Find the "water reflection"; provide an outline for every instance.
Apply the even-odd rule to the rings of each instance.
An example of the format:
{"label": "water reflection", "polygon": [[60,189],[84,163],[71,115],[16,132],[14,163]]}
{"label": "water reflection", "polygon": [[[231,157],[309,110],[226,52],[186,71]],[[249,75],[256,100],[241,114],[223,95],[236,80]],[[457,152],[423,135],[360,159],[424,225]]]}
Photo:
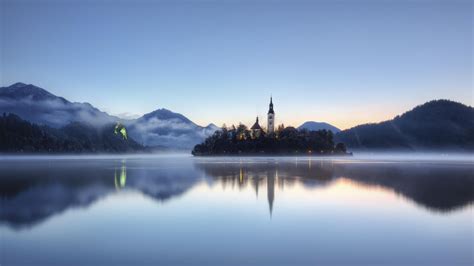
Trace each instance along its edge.
{"label": "water reflection", "polygon": [[164,202],[183,193],[195,185],[199,181],[199,176],[190,162],[174,164],[168,160],[159,161],[149,160],[135,160],[131,161],[109,160],[88,161],[84,160],[61,160],[57,161],[29,161],[1,162],[0,167],[0,192],[1,202],[0,223],[5,224],[17,229],[33,226],[45,220],[70,208],[87,207],[110,194],[131,191],[137,191],[159,202]]}
{"label": "water reflection", "polygon": [[298,184],[308,190],[324,189],[339,179],[348,179],[361,186],[372,188],[383,188],[388,193],[397,193],[428,210],[447,214],[451,211],[464,207],[474,202],[474,179],[471,164],[398,163],[394,162],[380,163],[341,161],[316,161],[304,159],[210,159],[196,160],[191,158],[163,159],[106,160],[13,161],[0,163],[0,189],[1,203],[0,222],[16,229],[28,228],[71,208],[86,208],[112,193],[137,192],[161,203],[182,195],[198,184],[203,182],[213,186],[219,185],[223,188],[240,189],[253,187],[257,199],[262,190],[266,193],[269,215],[273,213],[278,192]]}
{"label": "water reflection", "polygon": [[382,188],[400,195],[431,211],[435,211],[444,213],[461,208],[474,202],[474,175],[471,164],[459,163],[435,163],[425,162],[421,163],[381,162],[324,161],[294,159],[290,160],[250,161],[239,162],[227,161],[203,161],[196,164],[198,169],[203,170],[207,175],[224,184],[234,183],[239,176],[238,186],[242,188],[248,185],[247,180],[251,180],[258,196],[258,186],[266,182],[269,208],[271,214],[275,198],[275,182],[279,184],[281,191],[286,184],[291,186],[298,182],[308,189],[314,189],[323,188],[340,179],[347,179],[367,188]]}
{"label": "water reflection", "polygon": [[126,183],[126,176],[127,178],[126,169],[126,165],[124,160],[123,159],[119,174],[117,168],[115,170],[114,180],[115,188],[118,190],[125,187]]}

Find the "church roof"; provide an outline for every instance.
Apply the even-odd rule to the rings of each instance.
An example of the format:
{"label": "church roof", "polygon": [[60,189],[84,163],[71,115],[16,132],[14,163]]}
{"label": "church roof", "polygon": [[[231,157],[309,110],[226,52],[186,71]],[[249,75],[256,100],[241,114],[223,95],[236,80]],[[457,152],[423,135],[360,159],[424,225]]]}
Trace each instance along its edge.
{"label": "church roof", "polygon": [[252,127],[250,128],[253,130],[262,130],[262,129],[259,124],[258,118],[257,116],[256,121]]}

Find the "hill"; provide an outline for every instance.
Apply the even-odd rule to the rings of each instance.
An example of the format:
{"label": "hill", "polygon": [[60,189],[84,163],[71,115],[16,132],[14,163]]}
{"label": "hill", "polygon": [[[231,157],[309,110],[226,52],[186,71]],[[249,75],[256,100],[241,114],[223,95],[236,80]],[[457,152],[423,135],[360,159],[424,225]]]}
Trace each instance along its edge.
{"label": "hill", "polygon": [[449,150],[447,149],[470,151],[474,150],[474,108],[455,102],[447,100],[434,100],[414,108],[414,109],[392,119],[381,123],[360,125],[340,132],[335,135],[336,141],[345,143],[348,148],[353,149],[364,149],[377,150],[388,149],[392,150],[396,149],[401,150]]}
{"label": "hill", "polygon": [[323,122],[307,121],[298,127],[298,130],[305,129],[310,131],[329,130],[333,132],[334,134],[339,132],[342,131],[338,128],[330,124]]}
{"label": "hill", "polygon": [[165,109],[158,109],[137,119],[126,122],[131,136],[144,145],[149,146],[157,146],[172,147],[178,149],[189,149],[219,129],[213,123],[206,127],[199,126],[181,114]]}

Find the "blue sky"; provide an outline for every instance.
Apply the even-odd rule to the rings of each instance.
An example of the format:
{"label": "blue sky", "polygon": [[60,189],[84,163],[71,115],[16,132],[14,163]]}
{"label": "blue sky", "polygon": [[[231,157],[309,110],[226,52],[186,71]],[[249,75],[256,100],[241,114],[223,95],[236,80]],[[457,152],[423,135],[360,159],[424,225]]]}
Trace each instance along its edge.
{"label": "blue sky", "polygon": [[277,124],[296,125],[308,120],[325,121],[341,128],[388,119],[417,105],[433,99],[446,98],[472,105],[473,101],[473,2],[460,0],[433,1],[427,0],[335,1],[90,1],[47,1],[1,0],[1,86],[19,82],[32,83],[73,101],[88,102],[112,114],[126,113],[140,115],[163,107],[183,114],[199,124],[252,123],[257,115],[263,118],[266,114],[270,94],[274,99]]}

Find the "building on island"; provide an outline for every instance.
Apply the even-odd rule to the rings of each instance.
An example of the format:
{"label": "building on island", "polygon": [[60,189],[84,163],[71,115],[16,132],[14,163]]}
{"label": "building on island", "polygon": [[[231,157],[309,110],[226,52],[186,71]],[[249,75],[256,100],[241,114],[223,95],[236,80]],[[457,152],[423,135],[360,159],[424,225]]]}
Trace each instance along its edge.
{"label": "building on island", "polygon": [[267,116],[267,131],[265,132],[263,128],[259,125],[259,120],[257,116],[256,121],[254,124],[250,129],[251,136],[253,139],[258,138],[265,135],[266,134],[273,134],[275,131],[275,125],[274,127],[275,121],[275,113],[273,107],[272,97],[271,96],[270,101],[269,108]]}
{"label": "building on island", "polygon": [[271,137],[275,132],[275,113],[273,107],[272,96],[270,100],[269,108],[267,116],[267,128],[266,130],[260,126],[258,116],[256,117],[256,121],[250,129],[247,134],[245,132],[247,128],[243,124],[239,124],[237,128],[234,126],[230,129],[230,133],[229,138],[231,139],[235,136],[239,140],[244,140],[249,138],[254,139],[258,138],[262,136],[266,136],[266,135]]}
{"label": "building on island", "polygon": [[251,128],[251,137],[254,138],[259,138],[264,132],[260,125],[259,124],[259,120],[257,116],[256,121],[252,127]]}
{"label": "building on island", "polygon": [[269,106],[269,110],[267,116],[267,134],[272,134],[274,133],[274,129],[275,115],[273,108],[272,97],[271,97]]}

